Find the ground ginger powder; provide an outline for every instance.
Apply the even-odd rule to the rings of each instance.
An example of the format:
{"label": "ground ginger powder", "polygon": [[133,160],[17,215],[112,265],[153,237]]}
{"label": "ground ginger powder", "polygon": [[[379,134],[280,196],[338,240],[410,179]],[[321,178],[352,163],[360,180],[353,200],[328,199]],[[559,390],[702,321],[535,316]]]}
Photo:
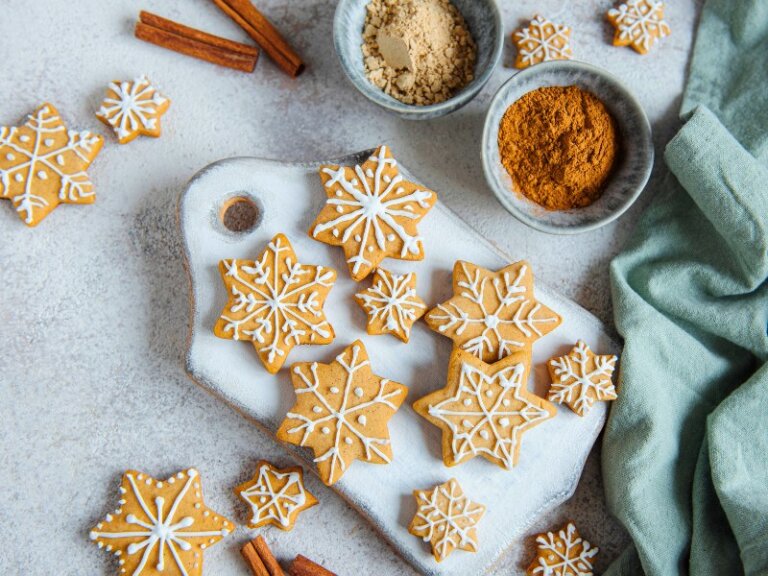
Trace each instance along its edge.
{"label": "ground ginger powder", "polygon": [[501,161],[512,179],[515,190],[548,210],[564,210],[588,206],[599,198],[616,160],[619,148],[619,139],[615,122],[605,106],[596,96],[575,86],[539,88],[526,94],[507,109],[501,121],[498,138]]}

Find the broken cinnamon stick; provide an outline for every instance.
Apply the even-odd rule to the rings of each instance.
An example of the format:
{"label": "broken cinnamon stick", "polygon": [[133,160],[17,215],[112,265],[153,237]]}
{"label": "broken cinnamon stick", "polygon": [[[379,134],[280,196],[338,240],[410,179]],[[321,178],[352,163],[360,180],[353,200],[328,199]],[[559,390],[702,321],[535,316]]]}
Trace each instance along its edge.
{"label": "broken cinnamon stick", "polygon": [[285,576],[282,570],[263,537],[260,535],[247,543],[241,550],[242,555],[248,563],[254,576]]}
{"label": "broken cinnamon stick", "polygon": [[305,66],[299,55],[295,52],[279,32],[256,7],[247,0],[212,0],[216,5],[246,31],[249,36],[254,39],[279,67],[292,77],[296,77],[304,71]]}
{"label": "broken cinnamon stick", "polygon": [[290,571],[293,576],[335,576],[337,575],[310,560],[302,555],[298,555],[291,565]]}

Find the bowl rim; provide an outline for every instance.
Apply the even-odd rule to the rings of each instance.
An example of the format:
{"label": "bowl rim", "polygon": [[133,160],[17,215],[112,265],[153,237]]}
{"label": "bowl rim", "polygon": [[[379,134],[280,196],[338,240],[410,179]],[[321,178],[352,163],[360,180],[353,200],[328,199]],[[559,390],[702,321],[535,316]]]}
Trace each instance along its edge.
{"label": "bowl rim", "polygon": [[[619,218],[631,207],[644,190],[651,176],[655,160],[655,151],[652,138],[652,129],[646,113],[640,102],[618,78],[609,72],[592,64],[574,60],[558,60],[543,62],[518,71],[501,85],[493,96],[486,112],[481,143],[481,151],[484,174],[488,185],[501,205],[517,219],[530,227],[539,231],[557,235],[572,235],[595,230]],[[624,100],[634,108],[638,116],[642,129],[639,139],[645,142],[648,153],[648,160],[640,178],[632,193],[627,196],[618,208],[588,223],[571,226],[562,226],[546,223],[519,210],[509,198],[510,190],[499,190],[495,178],[495,171],[485,150],[490,138],[498,133],[498,126],[491,127],[491,115],[496,105],[504,96],[509,87],[522,79],[542,73],[551,68],[568,68],[593,74],[611,83]]]}
{"label": "bowl rim", "polygon": [[387,100],[374,99],[372,93],[373,89],[383,92],[368,81],[362,82],[352,74],[345,60],[341,55],[341,42],[338,31],[341,27],[341,19],[344,12],[351,3],[360,0],[339,0],[334,13],[333,30],[333,41],[338,60],[345,75],[351,84],[364,96],[372,102],[394,113],[413,116],[428,115],[448,109],[461,107],[469,102],[476,96],[489,80],[502,56],[505,37],[502,15],[497,0],[484,0],[492,16],[497,32],[489,63],[480,75],[476,76],[472,81],[451,97],[439,103],[421,106],[404,103],[390,96]]}

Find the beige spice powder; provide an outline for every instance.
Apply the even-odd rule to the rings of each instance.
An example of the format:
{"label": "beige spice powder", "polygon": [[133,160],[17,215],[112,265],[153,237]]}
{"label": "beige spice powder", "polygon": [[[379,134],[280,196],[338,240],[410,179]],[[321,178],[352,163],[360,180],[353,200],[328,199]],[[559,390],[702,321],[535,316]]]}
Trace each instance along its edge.
{"label": "beige spice powder", "polygon": [[472,81],[476,54],[476,45],[461,14],[449,0],[373,0],[368,4],[362,49],[367,77],[375,85],[391,96],[407,104],[426,105],[442,102]]}

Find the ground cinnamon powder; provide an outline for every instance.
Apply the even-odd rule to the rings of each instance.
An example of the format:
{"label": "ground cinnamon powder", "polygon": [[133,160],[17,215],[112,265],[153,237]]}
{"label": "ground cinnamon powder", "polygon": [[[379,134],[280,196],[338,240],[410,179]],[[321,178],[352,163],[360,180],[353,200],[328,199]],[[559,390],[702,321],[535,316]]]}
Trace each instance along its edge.
{"label": "ground cinnamon powder", "polygon": [[615,122],[605,106],[596,96],[575,86],[539,88],[526,94],[507,109],[502,119],[498,135],[498,143],[502,163],[510,175],[517,191],[548,210],[566,210],[589,205],[598,198],[615,162],[618,152],[619,141]]}

